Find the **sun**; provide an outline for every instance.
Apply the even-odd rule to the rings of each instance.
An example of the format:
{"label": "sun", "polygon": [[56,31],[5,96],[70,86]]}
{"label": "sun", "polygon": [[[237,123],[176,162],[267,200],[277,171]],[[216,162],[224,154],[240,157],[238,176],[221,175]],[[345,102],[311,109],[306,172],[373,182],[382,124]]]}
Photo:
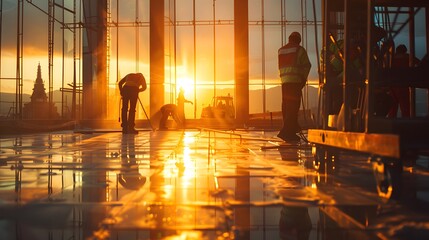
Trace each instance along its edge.
{"label": "sun", "polygon": [[192,93],[194,89],[194,80],[192,78],[188,77],[184,76],[186,77],[181,77],[177,79],[177,91],[179,91],[182,87],[185,93]]}

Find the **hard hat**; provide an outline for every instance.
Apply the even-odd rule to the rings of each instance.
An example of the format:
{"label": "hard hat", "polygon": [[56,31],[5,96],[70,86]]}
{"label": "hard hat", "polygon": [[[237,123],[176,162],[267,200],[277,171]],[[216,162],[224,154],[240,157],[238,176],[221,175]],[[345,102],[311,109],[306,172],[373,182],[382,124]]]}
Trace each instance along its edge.
{"label": "hard hat", "polygon": [[396,53],[401,54],[405,54],[407,51],[407,47],[403,44],[399,44],[401,45],[398,45],[396,49]]}

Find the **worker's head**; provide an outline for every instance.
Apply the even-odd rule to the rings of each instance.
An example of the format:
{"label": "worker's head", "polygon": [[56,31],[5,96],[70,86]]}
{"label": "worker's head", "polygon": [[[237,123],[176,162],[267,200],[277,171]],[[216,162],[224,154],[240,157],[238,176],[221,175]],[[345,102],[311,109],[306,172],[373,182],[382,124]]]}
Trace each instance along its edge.
{"label": "worker's head", "polygon": [[288,39],[290,43],[300,44],[301,40],[301,36],[299,32],[292,32],[289,36],[289,38]]}
{"label": "worker's head", "polygon": [[401,44],[397,46],[396,50],[396,54],[405,54],[407,51],[407,47],[403,44]]}

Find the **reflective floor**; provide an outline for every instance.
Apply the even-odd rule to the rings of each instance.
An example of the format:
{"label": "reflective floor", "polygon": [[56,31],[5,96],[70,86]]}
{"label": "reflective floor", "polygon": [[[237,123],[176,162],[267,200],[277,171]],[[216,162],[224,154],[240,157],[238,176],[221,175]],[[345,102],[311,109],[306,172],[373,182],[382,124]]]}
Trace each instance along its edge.
{"label": "reflective floor", "polygon": [[429,182],[428,159],[420,156],[414,166],[405,166],[400,182],[404,186],[396,195],[395,199],[388,200],[379,196],[373,169],[368,157],[349,153],[341,153],[328,164],[317,165],[309,146],[277,146],[280,142],[274,137],[277,132],[250,131],[223,132],[204,130],[168,131],[141,131],[136,135],[124,135],[116,131],[82,133],[64,132],[0,137],[0,239],[225,239],[429,239]]}

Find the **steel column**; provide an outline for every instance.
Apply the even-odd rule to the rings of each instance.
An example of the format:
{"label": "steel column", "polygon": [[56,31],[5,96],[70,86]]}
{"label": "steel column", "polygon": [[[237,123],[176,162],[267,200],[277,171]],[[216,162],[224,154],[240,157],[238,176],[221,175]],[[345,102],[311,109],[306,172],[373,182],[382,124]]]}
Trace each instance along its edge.
{"label": "steel column", "polygon": [[100,120],[106,118],[107,110],[107,93],[108,95],[106,70],[107,62],[107,0],[97,1],[99,0],[88,0],[82,2],[84,14],[84,24],[83,75],[83,119],[92,120]]}
{"label": "steel column", "polygon": [[164,1],[155,0],[151,0],[150,3],[150,86],[150,113],[151,119],[160,108],[161,108],[164,103],[164,76],[165,72],[164,67]]}
{"label": "steel column", "polygon": [[236,120],[237,126],[241,126],[249,119],[249,44],[248,11],[248,0],[234,0],[234,48],[235,62],[234,60],[235,68],[235,88],[236,110]]}

